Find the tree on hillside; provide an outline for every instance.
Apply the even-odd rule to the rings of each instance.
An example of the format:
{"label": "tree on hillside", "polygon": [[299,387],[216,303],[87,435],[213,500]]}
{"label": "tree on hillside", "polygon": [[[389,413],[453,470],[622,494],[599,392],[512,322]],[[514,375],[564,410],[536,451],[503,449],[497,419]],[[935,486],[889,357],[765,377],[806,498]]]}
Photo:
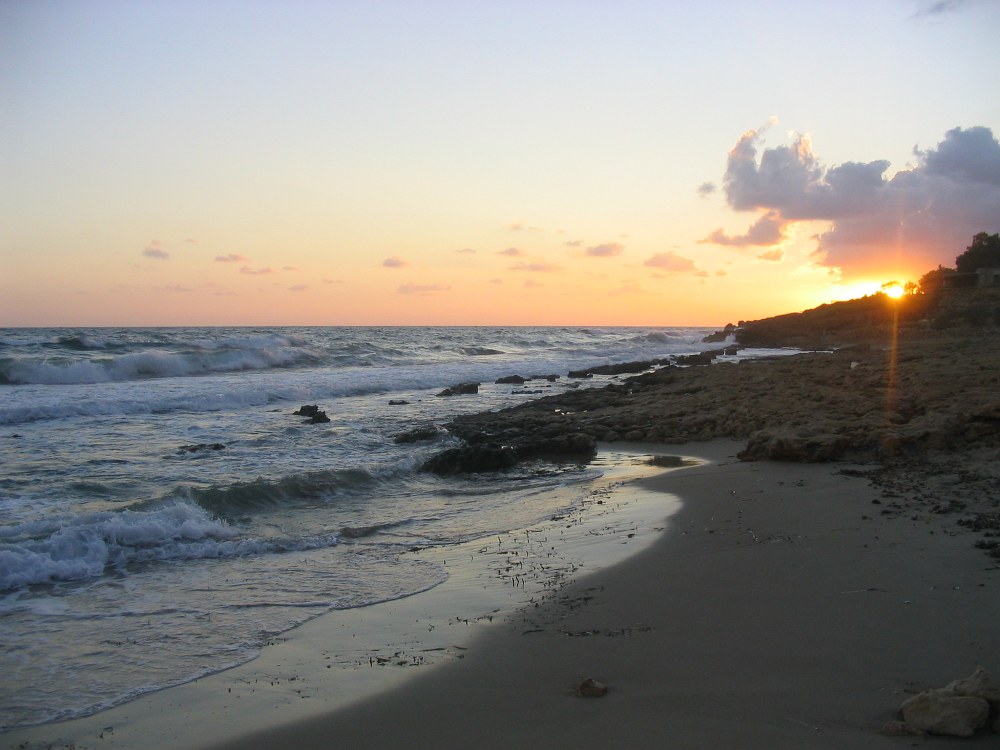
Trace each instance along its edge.
{"label": "tree on hillside", "polygon": [[988,234],[983,231],[974,236],[972,244],[961,254],[956,259],[956,267],[959,272],[974,272],[980,268],[991,268],[1000,267],[1000,234]]}
{"label": "tree on hillside", "polygon": [[956,269],[946,268],[939,265],[937,269],[933,269],[925,274],[919,279],[918,286],[920,291],[926,294],[931,293],[943,287],[947,276],[954,274]]}

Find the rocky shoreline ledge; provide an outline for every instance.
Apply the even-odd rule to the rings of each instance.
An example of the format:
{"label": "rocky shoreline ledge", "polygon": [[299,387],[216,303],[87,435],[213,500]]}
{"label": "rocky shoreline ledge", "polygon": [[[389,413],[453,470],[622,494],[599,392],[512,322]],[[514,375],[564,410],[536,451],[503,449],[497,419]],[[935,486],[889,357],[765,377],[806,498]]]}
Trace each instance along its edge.
{"label": "rocky shoreline ledge", "polygon": [[[428,437],[447,434],[460,438],[463,445],[438,452],[423,468],[441,474],[502,470],[525,460],[588,462],[596,453],[597,441],[676,444],[725,438],[747,441],[739,459],[805,462],[846,461],[872,465],[865,472],[886,494],[880,516],[956,513],[959,526],[982,533],[978,545],[1000,560],[1000,338],[995,327],[937,329],[925,321],[895,327],[886,315],[873,324],[857,327],[838,336],[846,344],[831,350],[710,364],[711,356],[663,366],[600,388],[569,391],[499,411],[461,416],[427,433]],[[763,328],[778,319],[767,319],[735,331]]]}

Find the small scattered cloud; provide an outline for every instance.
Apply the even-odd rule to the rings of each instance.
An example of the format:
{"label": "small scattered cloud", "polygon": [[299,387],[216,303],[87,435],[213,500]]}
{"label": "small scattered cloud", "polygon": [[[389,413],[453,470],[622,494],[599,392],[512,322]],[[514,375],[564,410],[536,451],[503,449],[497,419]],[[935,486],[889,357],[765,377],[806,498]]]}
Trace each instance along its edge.
{"label": "small scattered cloud", "polygon": [[178,284],[170,284],[156,288],[160,290],[175,293],[191,293],[197,290],[193,288]]}
{"label": "small scattered cloud", "polygon": [[427,295],[449,291],[451,287],[446,285],[442,285],[434,284],[430,285],[410,284],[404,284],[399,287],[397,291],[399,294],[410,295]]}
{"label": "small scattered cloud", "polygon": [[496,254],[505,256],[510,257],[522,257],[525,255],[524,251],[519,248],[515,247],[509,247],[505,249],[497,252]]}
{"label": "small scattered cloud", "polygon": [[240,273],[250,275],[265,275],[273,273],[272,269],[268,267],[265,267],[257,269],[253,269],[248,266],[244,266],[240,268]]}
{"label": "small scattered cloud", "polygon": [[291,266],[283,266],[281,270],[286,271],[294,271],[298,270],[297,267]]}
{"label": "small scattered cloud", "polygon": [[231,254],[215,256],[215,262],[225,263],[248,262],[250,259],[242,255],[233,253]]}
{"label": "small scattered cloud", "polygon": [[409,266],[409,263],[403,259],[397,256],[387,257],[382,263],[382,266],[386,268],[401,268]]}
{"label": "small scattered cloud", "polygon": [[708,272],[703,270],[699,270],[693,274],[695,277],[706,278],[709,276]]}
{"label": "small scattered cloud", "polygon": [[655,254],[644,262],[644,266],[675,272],[692,272],[696,270],[694,262],[690,259],[681,256],[668,250],[667,252]]}
{"label": "small scattered cloud", "polygon": [[490,284],[499,285],[503,285],[503,280],[499,278],[491,278],[489,281]]}
{"label": "small scattered cloud", "polygon": [[526,279],[523,283],[524,288],[541,288],[545,286],[544,284],[533,279]]}
{"label": "small scattered cloud", "polygon": [[717,187],[715,183],[710,181],[706,181],[699,185],[696,192],[702,197],[706,197],[713,194],[717,191]]}
{"label": "small scattered cloud", "polygon": [[157,240],[153,240],[142,250],[142,255],[146,257],[158,260],[167,260],[170,256],[168,252],[163,249],[161,243]]}
{"label": "small scattered cloud", "polygon": [[634,280],[626,280],[616,289],[610,291],[609,294],[613,296],[629,295],[646,294],[646,290],[643,289],[638,281]]}
{"label": "small scattered cloud", "polygon": [[197,240],[193,238],[187,238],[183,241],[187,244],[197,244]]}
{"label": "small scattered cloud", "polygon": [[566,241],[563,245],[570,247],[579,247],[583,245],[583,240],[573,240],[571,241]]}
{"label": "small scattered cloud", "polygon": [[476,254],[477,252],[475,249],[466,247],[455,251],[458,254]]}
{"label": "small scattered cloud", "polygon": [[562,269],[560,266],[545,262],[522,262],[510,267],[509,270],[515,271],[538,272],[544,273],[549,272],[554,272]]}
{"label": "small scattered cloud", "polygon": [[337,279],[323,278],[322,281],[325,284],[342,284],[345,282],[341,279]]}
{"label": "small scattered cloud", "polygon": [[524,231],[541,232],[545,230],[540,227],[526,225],[522,222],[514,222],[507,225],[506,229],[509,231],[517,232]]}
{"label": "small scattered cloud", "polygon": [[761,260],[777,262],[782,260],[784,256],[784,251],[779,248],[761,253],[756,257]]}
{"label": "small scattered cloud", "polygon": [[728,275],[727,271],[723,269],[718,269],[720,270],[715,271],[715,275],[719,277],[723,277]]}
{"label": "small scattered cloud", "polygon": [[972,4],[967,0],[918,0],[917,4],[917,8],[914,14],[914,18],[936,17],[958,12],[963,10]]}
{"label": "small scattered cloud", "polygon": [[296,292],[303,292],[308,291],[309,287],[303,284],[297,284],[299,285],[294,285],[288,288],[289,291]]}
{"label": "small scattered cloud", "polygon": [[586,248],[585,255],[589,257],[611,257],[619,255],[624,251],[625,247],[619,243],[606,243]]}

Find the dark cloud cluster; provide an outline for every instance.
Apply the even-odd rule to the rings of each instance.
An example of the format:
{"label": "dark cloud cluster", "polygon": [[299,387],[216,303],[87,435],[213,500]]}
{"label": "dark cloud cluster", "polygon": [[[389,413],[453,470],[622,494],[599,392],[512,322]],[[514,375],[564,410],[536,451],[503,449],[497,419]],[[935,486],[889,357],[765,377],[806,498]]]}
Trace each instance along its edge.
{"label": "dark cloud cluster", "polygon": [[889,161],[847,162],[827,169],[816,156],[808,136],[798,136],[791,145],[763,149],[758,158],[764,130],[751,130],[744,134],[729,153],[723,187],[727,203],[735,210],[762,212],[745,234],[732,236],[719,229],[701,241],[720,245],[769,247],[782,243],[792,222],[817,220],[830,222],[829,229],[819,235],[815,259],[822,265],[840,268],[846,276],[885,266],[889,257],[916,269],[950,262],[979,231],[997,231],[1000,226],[1000,143],[986,127],[957,128],[948,131],[939,145],[926,150],[914,149],[915,165],[886,179]]}

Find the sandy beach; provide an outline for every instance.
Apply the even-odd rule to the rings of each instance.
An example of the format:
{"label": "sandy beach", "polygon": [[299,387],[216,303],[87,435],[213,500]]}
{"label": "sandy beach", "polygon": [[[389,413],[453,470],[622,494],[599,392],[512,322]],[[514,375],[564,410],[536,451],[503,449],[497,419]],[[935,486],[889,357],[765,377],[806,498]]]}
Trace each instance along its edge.
{"label": "sandy beach", "polygon": [[[336,744],[354,748],[566,747],[813,748],[991,745],[997,740],[987,732],[972,740],[884,737],[879,730],[909,695],[972,673],[978,664],[996,670],[1000,602],[996,566],[948,521],[918,513],[906,520],[881,518],[875,504],[882,493],[835,466],[737,462],[737,444],[719,442],[695,448],[713,463],[672,473],[649,483],[683,497],[684,505],[655,545],[622,564],[579,581],[546,606],[527,610],[476,639],[462,663],[445,666],[349,710],[235,740],[226,748],[327,747]],[[573,687],[589,676],[610,687],[604,698],[577,698]]]}
{"label": "sandy beach", "polygon": [[[624,483],[612,478],[591,497],[596,534],[622,547],[624,559],[587,575],[573,561],[571,542],[522,532],[483,542],[469,556],[503,554],[508,568],[493,571],[507,587],[501,601],[480,597],[483,587],[457,573],[439,588],[407,599],[319,618],[279,639],[248,665],[151,695],[84,719],[7,733],[3,747],[204,748],[507,748],[512,747],[855,748],[993,746],[997,738],[987,727],[968,740],[934,736],[887,737],[880,732],[907,697],[972,674],[979,665],[1000,676],[1000,597],[995,542],[998,494],[994,350],[972,336],[906,341],[891,358],[883,346],[679,370],[627,380],[605,392],[568,394],[497,415],[486,420],[503,428],[518,422],[548,429],[553,416],[575,429],[613,426],[638,438],[637,420],[673,430],[653,444],[628,444],[632,454],[695,456],[704,462]],[[633,518],[614,519],[618,501],[660,495]],[[588,677],[608,687],[604,697],[579,697],[575,689]],[[547,568],[543,556],[564,547],[561,568]],[[510,568],[531,554],[533,575]],[[681,442],[693,429],[706,441]],[[599,458],[624,444],[603,444]]]}

